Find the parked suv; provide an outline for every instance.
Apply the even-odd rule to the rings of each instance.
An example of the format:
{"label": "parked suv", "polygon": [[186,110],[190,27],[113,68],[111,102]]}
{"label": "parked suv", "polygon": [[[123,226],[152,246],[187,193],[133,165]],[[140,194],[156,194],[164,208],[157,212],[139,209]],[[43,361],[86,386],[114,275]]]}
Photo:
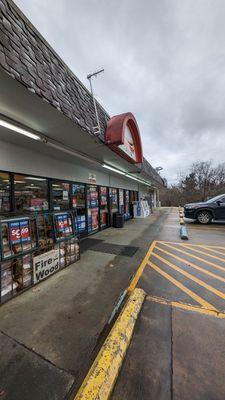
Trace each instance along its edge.
{"label": "parked suv", "polygon": [[186,218],[195,219],[200,223],[203,224],[207,224],[211,223],[212,219],[215,220],[225,220],[225,194],[224,194],[217,196],[210,199],[204,202],[193,203],[187,204],[184,207],[184,215]]}

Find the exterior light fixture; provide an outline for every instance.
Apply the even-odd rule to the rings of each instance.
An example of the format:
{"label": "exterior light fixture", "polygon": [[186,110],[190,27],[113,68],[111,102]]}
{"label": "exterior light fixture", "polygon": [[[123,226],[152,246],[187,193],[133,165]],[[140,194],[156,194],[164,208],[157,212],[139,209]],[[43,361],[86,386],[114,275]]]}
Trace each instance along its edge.
{"label": "exterior light fixture", "polygon": [[35,134],[30,131],[20,127],[19,126],[12,123],[10,123],[2,119],[0,119],[0,126],[1,126],[10,130],[14,131],[30,138],[34,140],[41,140],[41,137]]}
{"label": "exterior light fixture", "polygon": [[106,164],[102,164],[102,167],[114,172],[115,172],[124,176],[131,179],[143,184],[144,184],[150,187],[153,186],[148,182],[146,181],[135,177],[118,169],[117,169]]}
{"label": "exterior light fixture", "polygon": [[47,180],[43,178],[31,177],[27,177],[24,179],[29,180],[40,181],[44,181]]}
{"label": "exterior light fixture", "polygon": [[126,176],[126,173],[117,169],[106,164],[102,164],[102,167],[117,173],[122,175]]}

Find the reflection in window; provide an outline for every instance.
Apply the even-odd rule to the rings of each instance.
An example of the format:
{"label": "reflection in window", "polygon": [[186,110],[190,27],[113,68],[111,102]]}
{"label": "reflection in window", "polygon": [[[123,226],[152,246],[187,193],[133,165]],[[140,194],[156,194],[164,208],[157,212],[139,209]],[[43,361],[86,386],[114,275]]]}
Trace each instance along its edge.
{"label": "reflection in window", "polygon": [[10,190],[9,175],[8,173],[0,172],[0,212],[6,212],[10,211]]}
{"label": "reflection in window", "polygon": [[54,181],[52,184],[53,207],[53,209],[57,211],[64,210],[68,210],[70,207],[69,192],[70,194],[70,185],[71,184],[60,181]]}
{"label": "reflection in window", "polygon": [[30,211],[35,211],[48,210],[47,182],[47,179],[16,174],[14,177],[15,206],[16,210],[21,211],[29,210]]}

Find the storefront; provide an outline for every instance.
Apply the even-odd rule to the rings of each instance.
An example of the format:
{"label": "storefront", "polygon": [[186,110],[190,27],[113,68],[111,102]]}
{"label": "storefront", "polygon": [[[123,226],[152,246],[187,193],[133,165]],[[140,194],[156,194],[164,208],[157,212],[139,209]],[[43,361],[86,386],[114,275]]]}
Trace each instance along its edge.
{"label": "storefront", "polygon": [[[0,303],[4,302],[16,294],[48,277],[53,273],[77,261],[80,257],[79,240],[112,226],[114,212],[122,213],[126,222],[133,217],[133,202],[142,196],[156,193],[163,181],[159,175],[143,156],[141,137],[136,119],[130,112],[111,117],[98,102],[96,102],[97,116],[91,94],[29,22],[11,0],[4,0],[0,5],[0,10],[3,14],[0,53],[0,85],[1,89],[0,104],[0,253],[1,283]],[[97,119],[99,124],[96,130]]]}

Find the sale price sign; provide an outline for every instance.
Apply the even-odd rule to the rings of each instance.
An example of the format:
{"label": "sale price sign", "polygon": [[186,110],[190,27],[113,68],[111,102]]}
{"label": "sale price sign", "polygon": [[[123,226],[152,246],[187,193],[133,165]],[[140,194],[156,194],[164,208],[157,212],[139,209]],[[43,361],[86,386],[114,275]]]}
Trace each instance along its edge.
{"label": "sale price sign", "polygon": [[19,220],[21,221],[17,221],[10,223],[10,236],[11,244],[17,244],[23,242],[29,242],[31,239],[29,224],[29,221],[27,220]]}
{"label": "sale price sign", "polygon": [[56,216],[56,224],[58,232],[60,232],[62,234],[67,234],[72,233],[72,230],[71,223],[70,219],[67,214],[61,214]]}

